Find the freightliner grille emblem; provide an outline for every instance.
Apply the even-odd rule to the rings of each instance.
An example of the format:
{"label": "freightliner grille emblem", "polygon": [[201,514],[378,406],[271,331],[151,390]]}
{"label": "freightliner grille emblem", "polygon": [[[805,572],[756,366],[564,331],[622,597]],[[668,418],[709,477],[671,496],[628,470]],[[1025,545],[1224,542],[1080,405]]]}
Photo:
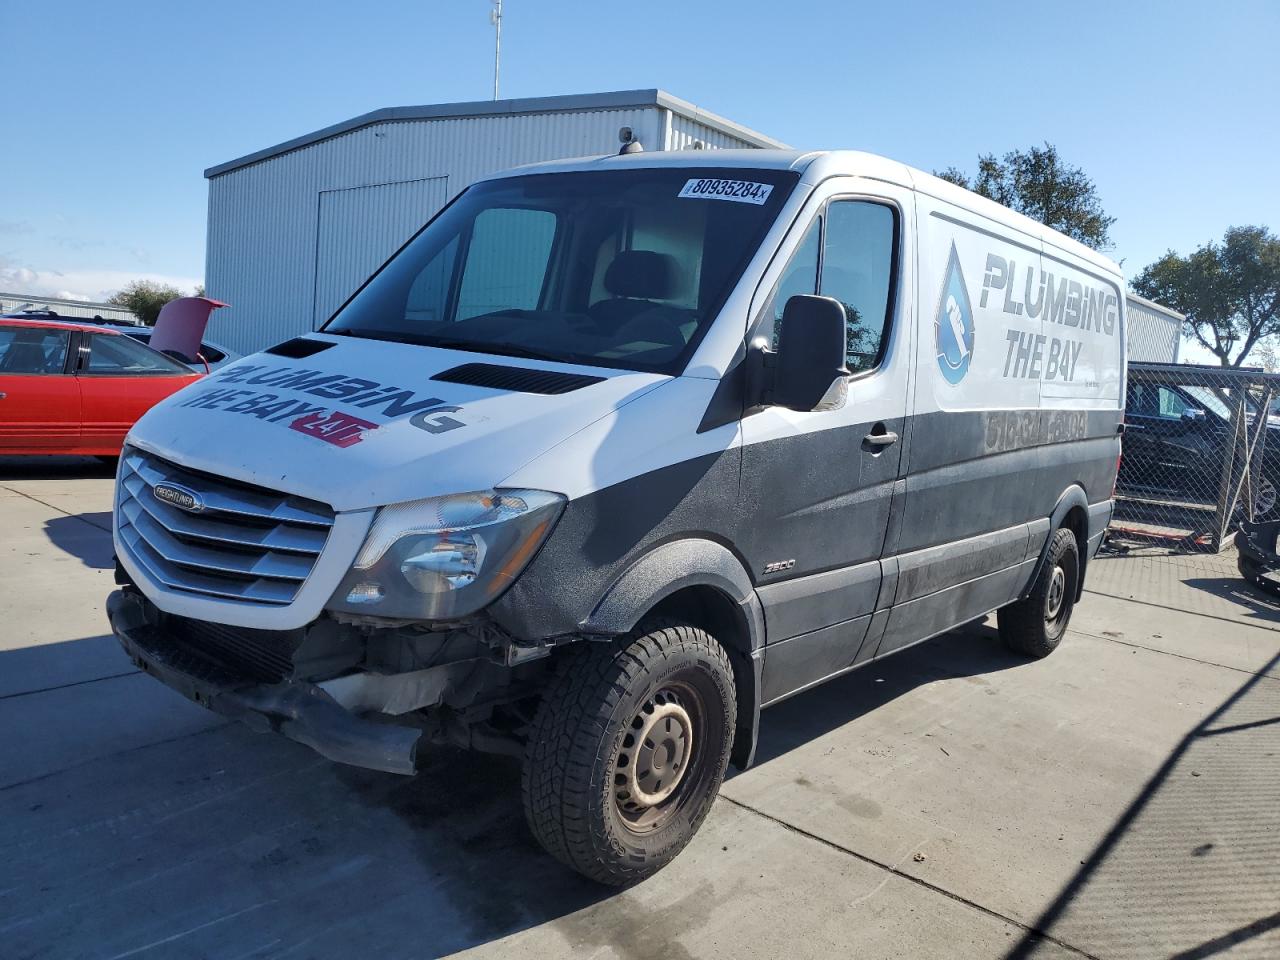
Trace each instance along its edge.
{"label": "freightliner grille emblem", "polygon": [[180,485],[164,482],[156,485],[153,489],[153,494],[156,499],[188,512],[202,512],[206,506],[198,493]]}

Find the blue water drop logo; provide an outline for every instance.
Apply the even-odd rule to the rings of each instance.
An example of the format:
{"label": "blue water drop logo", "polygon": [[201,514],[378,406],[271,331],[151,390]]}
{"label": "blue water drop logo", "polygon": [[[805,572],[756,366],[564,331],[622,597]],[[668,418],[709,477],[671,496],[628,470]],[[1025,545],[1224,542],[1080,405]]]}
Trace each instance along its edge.
{"label": "blue water drop logo", "polygon": [[935,339],[938,365],[945,379],[953,385],[961,383],[971,364],[974,345],[974,326],[973,313],[954,242],[951,247],[948,264],[935,322]]}

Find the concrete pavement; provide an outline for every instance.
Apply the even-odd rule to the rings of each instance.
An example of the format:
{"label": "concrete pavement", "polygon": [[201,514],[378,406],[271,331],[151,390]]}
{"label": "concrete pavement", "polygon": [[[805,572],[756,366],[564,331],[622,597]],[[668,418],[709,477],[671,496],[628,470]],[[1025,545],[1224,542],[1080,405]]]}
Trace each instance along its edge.
{"label": "concrete pavement", "polygon": [[337,766],[294,744],[221,721],[135,671],[105,631],[102,600],[111,588],[108,471],[84,464],[0,463],[0,824],[0,953],[7,957],[431,957],[462,951],[474,956],[707,957],[1272,957],[1280,955],[1280,611],[1250,592],[1236,599],[1229,568],[1126,557],[1098,560],[1064,646],[1047,660],[1029,664],[1003,652],[990,624],[974,624],[794,698],[764,714],[758,766],[731,779],[698,838],[667,871],[627,892],[602,891],[540,854],[522,825],[518,765],[504,759],[437,749],[416,781]]}

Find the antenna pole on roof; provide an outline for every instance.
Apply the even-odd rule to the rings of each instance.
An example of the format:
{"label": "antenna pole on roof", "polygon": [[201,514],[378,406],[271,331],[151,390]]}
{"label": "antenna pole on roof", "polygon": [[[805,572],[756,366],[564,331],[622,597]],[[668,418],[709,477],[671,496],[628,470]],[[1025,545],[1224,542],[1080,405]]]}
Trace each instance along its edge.
{"label": "antenna pole on roof", "polygon": [[499,80],[502,12],[503,0],[492,0],[494,7],[490,14],[490,19],[495,29],[494,87],[493,92],[493,100],[499,100]]}

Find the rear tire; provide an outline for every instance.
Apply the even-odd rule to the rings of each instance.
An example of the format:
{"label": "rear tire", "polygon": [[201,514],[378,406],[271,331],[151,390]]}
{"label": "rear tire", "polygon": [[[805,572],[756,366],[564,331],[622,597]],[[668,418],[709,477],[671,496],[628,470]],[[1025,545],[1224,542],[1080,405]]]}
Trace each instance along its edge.
{"label": "rear tire", "polygon": [[736,697],[731,664],[723,647],[705,631],[688,625],[668,623],[649,627],[615,643],[581,641],[566,650],[539,706],[529,738],[523,769],[524,808],[531,831],[546,850],[569,867],[600,883],[619,886],[639,881],[661,869],[685,847],[707,815],[722,782],[734,736]]}
{"label": "rear tire", "polygon": [[997,615],[1000,638],[1007,647],[1017,653],[1036,658],[1046,657],[1056,649],[1065,633],[1072,612],[1079,583],[1080,565],[1077,541],[1071,530],[1062,527],[1053,534],[1045,561],[1030,594],[1023,599],[1000,609]]}

